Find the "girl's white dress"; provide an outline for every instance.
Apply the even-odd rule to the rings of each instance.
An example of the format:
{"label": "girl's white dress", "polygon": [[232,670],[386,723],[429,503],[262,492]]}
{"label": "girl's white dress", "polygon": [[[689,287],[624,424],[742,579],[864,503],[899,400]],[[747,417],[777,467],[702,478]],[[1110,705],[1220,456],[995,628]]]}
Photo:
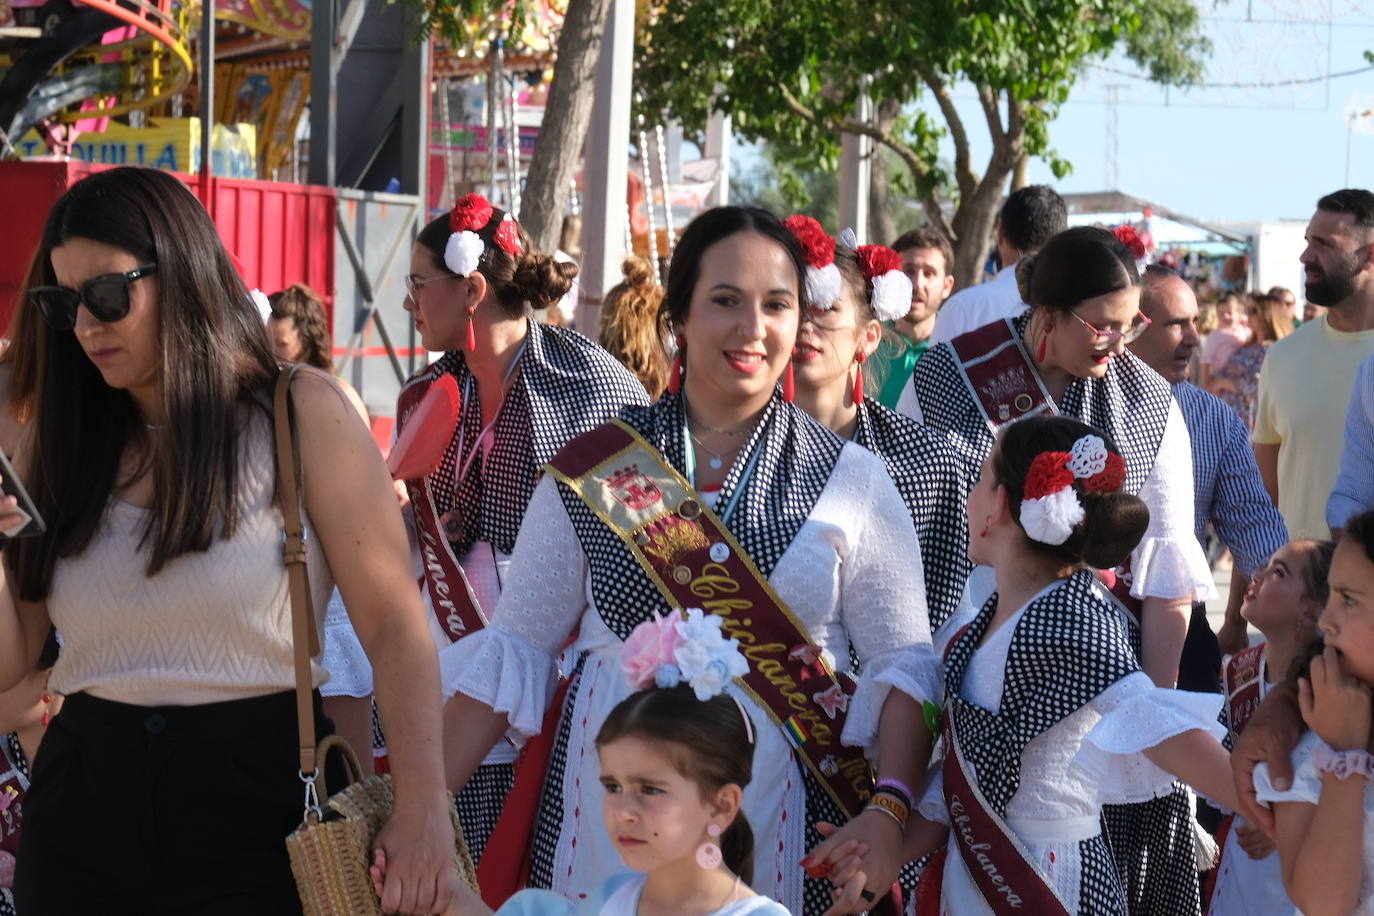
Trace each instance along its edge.
{"label": "girl's white dress", "polygon": [[[1174,777],[1147,760],[1141,752],[1185,731],[1204,728],[1220,740],[1227,731],[1218,723],[1219,695],[1160,689],[1140,671],[1122,678],[1090,702],[1028,742],[1021,757],[1019,785],[1008,804],[1006,822],[1069,910],[1078,914],[1083,876],[1082,842],[1100,834],[1102,805],[1142,802],[1171,793]],[[1001,708],[1005,671],[1014,633],[1027,608],[1023,606],[976,649],[964,677],[961,696],[967,701],[995,713]],[[943,874],[941,912],[953,916],[992,913],[970,875],[951,834]],[[929,820],[950,823],[943,796],[943,779],[937,769],[918,807]],[[938,650],[963,627],[952,620],[935,637]],[[1032,602],[1063,584],[1055,583],[1033,598]]]}
{"label": "girl's white dress", "polygon": [[[1267,803],[1282,802],[1301,802],[1313,805],[1319,804],[1322,786],[1322,774],[1311,760],[1314,749],[1325,744],[1316,733],[1308,731],[1291,753],[1294,779],[1290,790],[1281,792],[1275,789],[1269,779],[1268,764],[1261,763],[1255,768],[1254,783],[1259,800]],[[1364,802],[1365,824],[1363,840],[1364,864],[1359,903],[1351,916],[1374,916],[1374,781],[1365,780]]]}
{"label": "girl's white dress", "polygon": [[[442,683],[509,716],[509,737],[518,744],[538,733],[558,683],[558,662],[568,638],[578,633],[567,657],[584,657],[575,698],[561,718],[567,732],[560,826],[551,849],[536,847],[536,855],[552,856],[552,890],[573,897],[626,870],[602,826],[603,795],[594,738],[612,708],[631,693],[621,669],[622,640],[605,624],[594,603],[586,555],[551,475],[536,486],[497,608],[488,627],[440,651]],[[817,502],[772,571],[769,582],[840,671],[851,670],[852,653],[863,660],[856,693],[849,703],[843,742],[876,751],[878,717],[889,689],[896,688],[920,701],[938,699],[938,662],[931,648],[919,547],[909,514],[880,458],[850,442],[844,446]],[[803,871],[798,864],[807,851],[806,797],[792,747],[766,710],[732,684],[727,688],[748,710],[757,734],[752,783],[744,791],[743,810],[756,836],[754,889],[803,913]]]}
{"label": "girl's white dress", "polygon": [[[1224,847],[1208,912],[1209,916],[1302,916],[1290,900],[1284,887],[1280,860],[1277,850],[1260,859],[1253,859],[1241,848],[1235,829],[1245,821],[1237,814]],[[1267,680],[1267,659],[1262,659],[1260,669],[1260,697],[1266,696],[1271,688]]]}
{"label": "girl's white dress", "polygon": [[[577,903],[552,891],[540,890],[526,890],[518,893],[501,906],[496,916],[635,916],[646,877],[640,873],[617,876],[607,880],[595,893],[586,896]],[[710,916],[789,916],[788,910],[776,902],[762,895],[729,904],[713,912]]]}

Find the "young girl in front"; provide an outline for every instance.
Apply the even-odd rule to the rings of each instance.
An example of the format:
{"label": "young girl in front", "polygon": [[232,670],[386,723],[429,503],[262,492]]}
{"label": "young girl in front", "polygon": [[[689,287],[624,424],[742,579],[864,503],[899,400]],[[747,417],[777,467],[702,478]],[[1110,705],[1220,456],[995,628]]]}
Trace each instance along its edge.
{"label": "young girl in front", "polygon": [[[1229,807],[1234,798],[1215,696],[1160,689],[1139,668],[1125,611],[1105,592],[1093,570],[1114,568],[1126,559],[1148,526],[1148,510],[1137,497],[1121,492],[1125,462],[1104,433],[1074,419],[1041,414],[1007,426],[985,462],[968,502],[971,559],[995,570],[997,590],[969,625],[937,636],[944,649],[943,765],[919,806],[923,817],[953,826],[944,850],[925,871],[917,911],[950,914],[1126,914],[1126,902],[1100,823],[1102,804],[1139,802],[1170,792],[1174,775]],[[929,850],[930,825],[913,818],[905,851],[913,857]]]}
{"label": "young girl in front", "polygon": [[1254,773],[1258,799],[1274,804],[1277,841],[1285,886],[1294,904],[1305,914],[1374,914],[1374,793],[1369,790],[1374,764],[1371,754],[1371,687],[1374,683],[1374,512],[1365,512],[1351,519],[1335,549],[1328,579],[1329,597],[1318,623],[1326,644],[1321,654],[1311,659],[1308,675],[1299,679],[1299,706],[1309,729],[1292,753],[1294,776],[1290,790],[1278,793],[1269,781],[1267,765],[1261,764]]}
{"label": "young girl in front", "polygon": [[[750,783],[754,746],[753,724],[731,692],[733,679],[748,670],[737,640],[722,637],[721,618],[695,610],[640,624],[625,645],[624,673],[637,690],[614,708],[597,735],[606,831],[629,872],[612,878],[576,902],[548,890],[522,890],[495,911],[504,916],[789,916],[785,907],[749,889],[753,866],[753,834],[740,808],[744,788]],[[476,893],[459,881],[448,916],[490,916],[491,912]],[[373,874],[375,884],[385,871],[385,859],[379,851]],[[850,873],[858,862],[847,860]]]}
{"label": "young girl in front", "polygon": [[[1277,550],[1265,567],[1256,572],[1245,594],[1240,614],[1264,635],[1265,642],[1234,654],[1227,663],[1224,677],[1227,706],[1224,710],[1232,744],[1272,685],[1282,682],[1315,638],[1317,620],[1328,597],[1327,579],[1335,546],[1332,542],[1300,539]],[[1237,816],[1229,824],[1209,911],[1210,916],[1297,916],[1297,910],[1284,889],[1282,872],[1273,842],[1262,829]]]}

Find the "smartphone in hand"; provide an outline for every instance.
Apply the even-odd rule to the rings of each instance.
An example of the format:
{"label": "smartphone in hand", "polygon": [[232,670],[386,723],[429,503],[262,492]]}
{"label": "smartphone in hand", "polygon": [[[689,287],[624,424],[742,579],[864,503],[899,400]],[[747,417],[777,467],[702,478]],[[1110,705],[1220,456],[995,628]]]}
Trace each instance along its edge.
{"label": "smartphone in hand", "polygon": [[0,532],[0,544],[5,539],[41,535],[45,530],[45,524],[18,475],[4,453],[0,450],[0,492],[8,496],[14,496],[18,503],[15,511],[25,516],[26,520],[14,527]]}

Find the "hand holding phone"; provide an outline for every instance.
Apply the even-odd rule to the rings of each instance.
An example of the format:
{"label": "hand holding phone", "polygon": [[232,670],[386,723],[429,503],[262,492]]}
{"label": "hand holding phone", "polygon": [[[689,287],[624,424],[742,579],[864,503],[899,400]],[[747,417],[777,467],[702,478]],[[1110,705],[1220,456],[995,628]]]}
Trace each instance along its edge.
{"label": "hand holding phone", "polygon": [[5,455],[0,451],[0,498],[0,534],[4,539],[41,535],[45,530],[45,524],[22,482]]}

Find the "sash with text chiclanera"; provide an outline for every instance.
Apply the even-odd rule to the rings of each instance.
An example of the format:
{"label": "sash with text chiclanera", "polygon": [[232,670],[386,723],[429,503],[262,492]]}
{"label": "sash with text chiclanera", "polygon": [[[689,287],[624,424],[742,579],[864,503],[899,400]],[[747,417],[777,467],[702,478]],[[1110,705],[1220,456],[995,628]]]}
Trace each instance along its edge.
{"label": "sash with text chiclanera", "polygon": [[861,811],[871,794],[872,776],[861,749],[840,744],[847,707],[856,685],[847,675],[837,673],[826,663],[821,650],[716,514],[704,504],[685,478],[665,462],[659,452],[627,423],[615,421],[578,440],[555,457],[549,467],[624,543],[672,608],[699,607],[724,618],[724,635],[738,639],[751,671],[736,682],[764,707],[833,801],[851,817]]}

